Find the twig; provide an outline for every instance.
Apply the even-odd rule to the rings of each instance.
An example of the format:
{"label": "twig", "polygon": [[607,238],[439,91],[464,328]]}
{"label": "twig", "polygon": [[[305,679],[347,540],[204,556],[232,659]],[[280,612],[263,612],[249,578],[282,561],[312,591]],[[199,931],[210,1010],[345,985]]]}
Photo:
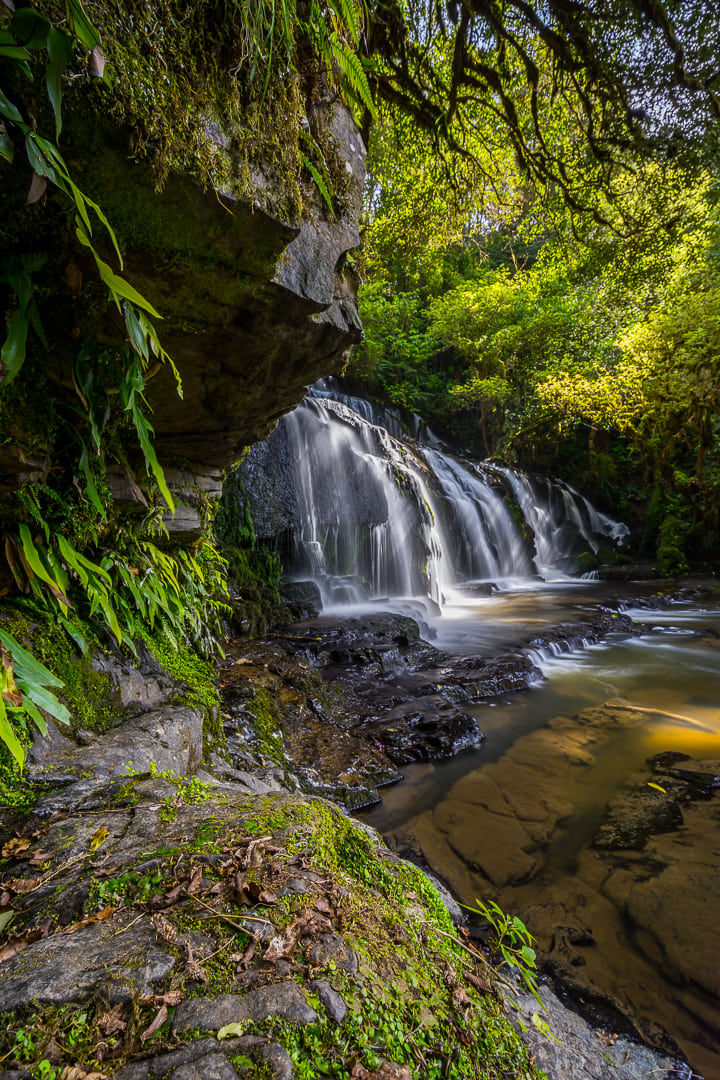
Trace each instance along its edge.
{"label": "twig", "polygon": [[[215,918],[219,918],[235,929],[240,930],[253,936],[251,932],[243,925],[234,921],[230,917],[214,911],[211,906],[207,904],[198,897],[191,894],[190,898],[211,912]],[[261,919],[250,916],[242,916],[242,918],[249,919],[260,922],[267,922],[268,920]]]}
{"label": "twig", "polygon": [[480,961],[493,971],[494,975],[497,971],[492,967],[481,953],[466,945],[454,935],[441,930],[437,927],[433,927],[434,932],[438,933],[448,938],[465,951],[475,959]]}

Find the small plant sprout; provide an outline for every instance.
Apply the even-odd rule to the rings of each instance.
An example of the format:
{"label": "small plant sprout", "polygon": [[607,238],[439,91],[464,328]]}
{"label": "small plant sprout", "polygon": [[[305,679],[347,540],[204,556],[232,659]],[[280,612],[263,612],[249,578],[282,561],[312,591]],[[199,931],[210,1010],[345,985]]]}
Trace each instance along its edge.
{"label": "small plant sprout", "polygon": [[[476,907],[463,905],[470,911],[481,916],[489,925],[491,930],[489,945],[492,957],[498,968],[507,967],[518,972],[519,976],[542,1010],[546,1012],[546,1006],[539,995],[536,967],[536,953],[533,947],[534,939],[521,919],[504,911],[493,900],[486,904],[476,898]],[[531,1017],[532,1024],[547,1037],[559,1043],[559,1039],[554,1035],[539,1013],[535,1012]],[[520,1008],[519,1003],[510,996],[509,1001],[519,1014]],[[512,984],[503,979],[506,988],[513,990]],[[526,1030],[523,1022],[519,1021],[522,1028]]]}

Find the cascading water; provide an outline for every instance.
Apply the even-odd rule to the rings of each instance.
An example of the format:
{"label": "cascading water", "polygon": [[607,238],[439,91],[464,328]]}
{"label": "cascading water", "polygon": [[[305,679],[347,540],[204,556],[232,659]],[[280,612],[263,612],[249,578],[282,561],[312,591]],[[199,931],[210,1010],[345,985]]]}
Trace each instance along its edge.
{"label": "cascading water", "polygon": [[629,532],[628,526],[599,512],[586,498],[562,481],[530,476],[504,468],[496,467],[496,471],[505,477],[523,515],[534,534],[536,551],[535,560],[536,568],[541,577],[552,576],[557,570],[571,572],[576,569],[578,555],[589,548],[595,555],[602,546],[621,546]]}
{"label": "cascading water", "polygon": [[[428,597],[441,607],[459,590],[484,581],[499,589],[574,568],[574,554],[623,538],[628,528],[599,514],[582,496],[560,482],[532,479],[509,470],[477,465],[453,453],[431,434],[419,417],[413,417],[411,437],[404,433],[400,414],[379,410],[366,401],[338,393],[329,381],[321,381],[295,411],[282,419],[272,437],[252,450],[241,469],[257,536],[283,546],[287,575],[296,579],[314,579],[320,588],[324,606],[393,598]],[[513,504],[535,538],[535,556],[510,508]]]}

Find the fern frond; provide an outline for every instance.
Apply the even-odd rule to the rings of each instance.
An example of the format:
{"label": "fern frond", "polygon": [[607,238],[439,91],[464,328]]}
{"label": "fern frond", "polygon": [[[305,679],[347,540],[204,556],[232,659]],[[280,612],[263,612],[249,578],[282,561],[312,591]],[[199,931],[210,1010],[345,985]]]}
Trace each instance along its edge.
{"label": "fern frond", "polygon": [[341,91],[352,101],[365,107],[374,118],[375,109],[371,91],[368,82],[360,57],[333,34],[328,39],[328,44],[332,57],[333,64],[339,76],[338,81]]}
{"label": "fern frond", "polygon": [[335,16],[338,26],[344,28],[349,32],[352,43],[356,48],[359,44],[362,24],[358,17],[358,13],[355,4],[355,0],[329,0],[328,5]]}
{"label": "fern frond", "polygon": [[332,220],[336,220],[332,201],[332,197],[325,180],[320,172],[305,155],[301,151],[301,157],[304,164],[310,173],[329,210]]}

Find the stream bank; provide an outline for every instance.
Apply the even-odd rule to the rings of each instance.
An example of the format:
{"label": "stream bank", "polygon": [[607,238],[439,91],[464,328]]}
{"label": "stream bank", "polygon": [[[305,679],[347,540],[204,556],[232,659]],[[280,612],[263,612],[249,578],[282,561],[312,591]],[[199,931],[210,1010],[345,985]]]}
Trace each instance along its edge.
{"label": "stream bank", "polygon": [[[104,734],[41,743],[31,770],[45,790],[29,814],[3,813],[3,912],[6,917],[1,1006],[6,1023],[4,1080],[23,1077],[174,1077],[311,1077],[332,1066],[337,1076],[365,1080],[406,1080],[445,1075],[463,1078],[537,1077],[533,1055],[554,1078],[603,1076],[612,1059],[627,1077],[691,1075],[673,1053],[649,1051],[599,1020],[588,1025],[568,1016],[547,986],[549,1026],[561,1032],[562,1045],[530,1042],[530,1055],[509,1023],[503,996],[481,946],[454,924],[440,895],[420,870],[388,850],[374,831],[348,818],[316,793],[336,795],[345,788],[348,806],[369,800],[380,785],[400,779],[399,761],[449,754],[479,739],[479,729],[434,722],[446,741],[433,745],[422,717],[440,713],[439,672],[447,673],[447,715],[463,717],[462,702],[497,692],[500,677],[513,689],[535,676],[521,655],[466,665],[419,638],[417,625],[404,616],[369,616],[343,622],[317,619],[229,649],[220,717],[226,744],[207,737],[220,726],[196,704],[178,702],[179,686],[148,670],[130,716]],[[597,631],[631,633],[617,612],[597,611]],[[120,683],[121,676],[108,658],[104,665]],[[571,1047],[574,1073],[564,1072]]]}

